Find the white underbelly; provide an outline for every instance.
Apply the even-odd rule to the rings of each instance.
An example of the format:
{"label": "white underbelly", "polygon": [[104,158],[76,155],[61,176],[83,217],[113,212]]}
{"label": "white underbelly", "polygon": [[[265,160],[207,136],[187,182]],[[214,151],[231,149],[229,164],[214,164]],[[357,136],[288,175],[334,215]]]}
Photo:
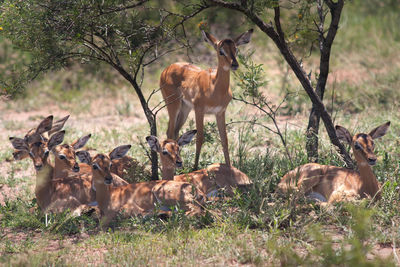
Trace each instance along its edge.
{"label": "white underbelly", "polygon": [[194,106],[192,102],[186,99],[182,99],[184,103],[188,108],[193,109]]}
{"label": "white underbelly", "polygon": [[318,202],[327,202],[328,200],[321,194],[317,192],[312,192],[307,195],[308,198],[314,200]]}
{"label": "white underbelly", "polygon": [[205,109],[205,113],[208,114],[217,114],[221,112],[222,110],[223,112],[223,107],[221,106],[211,107],[207,107],[206,105]]}

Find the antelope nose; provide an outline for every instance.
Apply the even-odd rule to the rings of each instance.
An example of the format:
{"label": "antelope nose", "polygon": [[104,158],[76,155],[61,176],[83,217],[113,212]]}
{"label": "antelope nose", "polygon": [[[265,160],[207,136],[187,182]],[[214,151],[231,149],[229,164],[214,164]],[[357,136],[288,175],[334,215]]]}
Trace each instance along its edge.
{"label": "antelope nose", "polygon": [[182,162],[180,161],[176,161],[176,167],[181,168],[182,166]]}
{"label": "antelope nose", "polygon": [[371,165],[375,165],[376,163],[376,158],[368,158],[368,163]]}
{"label": "antelope nose", "polygon": [[37,164],[39,165],[35,165],[35,168],[38,172],[43,166],[43,164]]}
{"label": "antelope nose", "polygon": [[233,62],[231,66],[232,71],[233,70],[237,70],[239,66],[240,65],[236,62]]}
{"label": "antelope nose", "polygon": [[112,182],[112,177],[111,176],[107,176],[106,178],[105,176],[105,181],[103,182],[107,185],[110,185]]}
{"label": "antelope nose", "polygon": [[78,164],[75,164],[73,168],[74,173],[75,172],[79,172],[80,170],[80,168]]}
{"label": "antelope nose", "polygon": [[13,154],[13,158],[16,160],[19,160],[20,158],[19,154],[20,153],[16,152],[11,153]]}

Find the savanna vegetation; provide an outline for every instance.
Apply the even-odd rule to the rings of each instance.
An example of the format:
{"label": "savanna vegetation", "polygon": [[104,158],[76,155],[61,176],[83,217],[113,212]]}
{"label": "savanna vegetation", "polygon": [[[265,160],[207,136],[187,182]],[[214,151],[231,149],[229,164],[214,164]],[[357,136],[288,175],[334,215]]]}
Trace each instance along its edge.
{"label": "savanna vegetation", "polygon": [[[330,53],[329,75],[324,86],[323,102],[333,125],[342,125],[352,133],[365,133],[389,120],[392,124],[387,134],[376,142],[377,165],[372,168],[381,186],[381,200],[364,199],[322,206],[298,193],[278,194],[276,188],[283,175],[297,166],[315,160],[322,164],[356,168],[342,156],[352,152],[344,143],[344,151],[338,149],[322,124],[309,138],[310,111],[314,102],[274,41],[256,25],[249,13],[229,9],[222,3],[245,5],[277,31],[274,16],[277,1],[71,1],[70,6],[61,1],[16,1],[0,0],[0,84],[2,96],[0,104],[0,264],[5,265],[186,265],[329,266],[390,266],[399,264],[400,222],[399,210],[400,160],[399,140],[400,54],[399,6],[397,1],[345,1],[336,35]],[[49,215],[49,224],[45,225],[45,216],[37,206],[34,192],[36,172],[30,159],[14,161],[9,136],[22,137],[41,120],[51,114],[58,118],[71,114],[65,128],[67,143],[91,132],[87,148],[107,153],[119,145],[132,144],[128,154],[143,164],[145,171],[132,170],[132,182],[147,180],[159,171],[145,138],[149,133],[165,139],[168,117],[159,88],[159,78],[163,69],[174,62],[187,61],[206,69],[216,66],[216,51],[202,39],[201,28],[220,38],[237,36],[251,28],[255,30],[250,43],[240,48],[238,53],[239,69],[231,74],[231,86],[234,98],[228,106],[226,117],[231,163],[249,176],[254,183],[248,191],[236,191],[233,198],[207,202],[204,215],[189,217],[178,207],[168,219],[155,216],[118,218],[107,231],[102,231],[96,213],[86,213],[76,218],[67,212]],[[326,1],[279,1],[280,7],[280,21],[285,41],[315,90],[320,79],[320,33],[314,29],[320,20],[317,4],[324,4],[325,30],[332,22]],[[200,169],[224,160],[214,116],[206,116],[205,139],[200,158]],[[189,173],[194,162],[195,148],[193,142],[180,151],[185,166],[178,172]],[[95,31],[94,38],[103,38],[104,47],[97,49],[85,38]],[[195,129],[194,113],[191,113],[181,132]],[[117,8],[129,3],[137,4],[121,16]],[[44,28],[55,23],[57,27]]]}

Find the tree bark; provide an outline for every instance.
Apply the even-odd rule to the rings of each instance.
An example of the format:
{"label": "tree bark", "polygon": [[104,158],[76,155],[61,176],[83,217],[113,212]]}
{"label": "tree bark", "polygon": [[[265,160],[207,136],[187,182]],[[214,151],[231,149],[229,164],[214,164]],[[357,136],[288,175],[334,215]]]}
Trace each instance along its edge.
{"label": "tree bark", "polygon": [[[326,38],[324,36],[324,22],[323,5],[321,0],[318,3],[318,9],[320,17],[319,34],[320,64],[319,70],[319,75],[315,91],[322,102],[329,73],[329,64],[332,44],[336,35],[344,3],[344,1],[340,0],[336,3],[329,1],[325,1],[330,9],[331,17],[331,21]],[[310,112],[308,125],[306,133],[306,148],[309,162],[318,162],[318,139],[320,119],[320,114],[314,103]]]}
{"label": "tree bark", "polygon": [[[135,78],[130,75],[126,70],[119,66],[114,66],[118,71],[133,87],[139,99],[147,120],[150,127],[150,135],[158,136],[157,135],[157,131],[156,118],[155,116],[149,107],[140,87],[137,83]],[[151,166],[152,174],[152,180],[158,180],[158,157],[157,152],[156,152],[152,150],[151,153],[151,158],[152,168]]]}

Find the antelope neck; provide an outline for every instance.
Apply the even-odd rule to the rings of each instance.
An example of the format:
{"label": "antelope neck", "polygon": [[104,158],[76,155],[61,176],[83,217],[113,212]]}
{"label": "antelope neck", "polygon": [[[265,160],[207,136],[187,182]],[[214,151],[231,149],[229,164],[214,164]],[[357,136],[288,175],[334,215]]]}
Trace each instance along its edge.
{"label": "antelope neck", "polygon": [[52,176],[54,169],[48,161],[47,161],[39,171],[36,171],[36,188],[41,188],[48,185],[51,182],[53,175]]}
{"label": "antelope neck", "polygon": [[111,196],[111,185],[106,185],[103,183],[99,184],[94,182],[95,183],[96,193],[96,200],[101,211],[107,209],[110,201]]}
{"label": "antelope neck", "polygon": [[161,163],[162,175],[162,180],[173,180],[174,178],[176,168],[174,162],[171,162],[171,159],[167,156],[166,156],[161,153],[159,153]]}
{"label": "antelope neck", "polygon": [[164,165],[162,167],[162,179],[165,180],[173,180],[174,178],[175,172],[175,168],[167,167]]}
{"label": "antelope neck", "polygon": [[[354,155],[357,162],[358,168],[360,173],[360,177],[362,184],[360,185],[360,189],[362,193],[364,192],[371,196],[372,197],[374,197],[377,192],[378,192],[379,188],[378,182],[375,175],[374,174],[371,167],[361,154],[359,154],[359,152],[354,151]],[[364,195],[359,195],[362,197],[367,197]]]}
{"label": "antelope neck", "polygon": [[[67,168],[63,167],[64,164],[61,160],[56,157],[55,158],[55,163],[53,175],[54,178],[62,178],[67,176],[68,174],[68,172]],[[61,165],[62,167],[60,167]]]}
{"label": "antelope neck", "polygon": [[35,194],[39,205],[42,209],[48,205],[50,200],[51,193],[51,182],[53,175],[53,168],[47,160],[40,171],[36,171],[36,181]]}
{"label": "antelope neck", "polygon": [[212,80],[214,84],[215,88],[220,88],[224,91],[226,91],[228,87],[229,89],[230,77],[230,65],[225,63],[222,59],[219,59],[218,62],[218,66],[217,71],[214,78]]}

